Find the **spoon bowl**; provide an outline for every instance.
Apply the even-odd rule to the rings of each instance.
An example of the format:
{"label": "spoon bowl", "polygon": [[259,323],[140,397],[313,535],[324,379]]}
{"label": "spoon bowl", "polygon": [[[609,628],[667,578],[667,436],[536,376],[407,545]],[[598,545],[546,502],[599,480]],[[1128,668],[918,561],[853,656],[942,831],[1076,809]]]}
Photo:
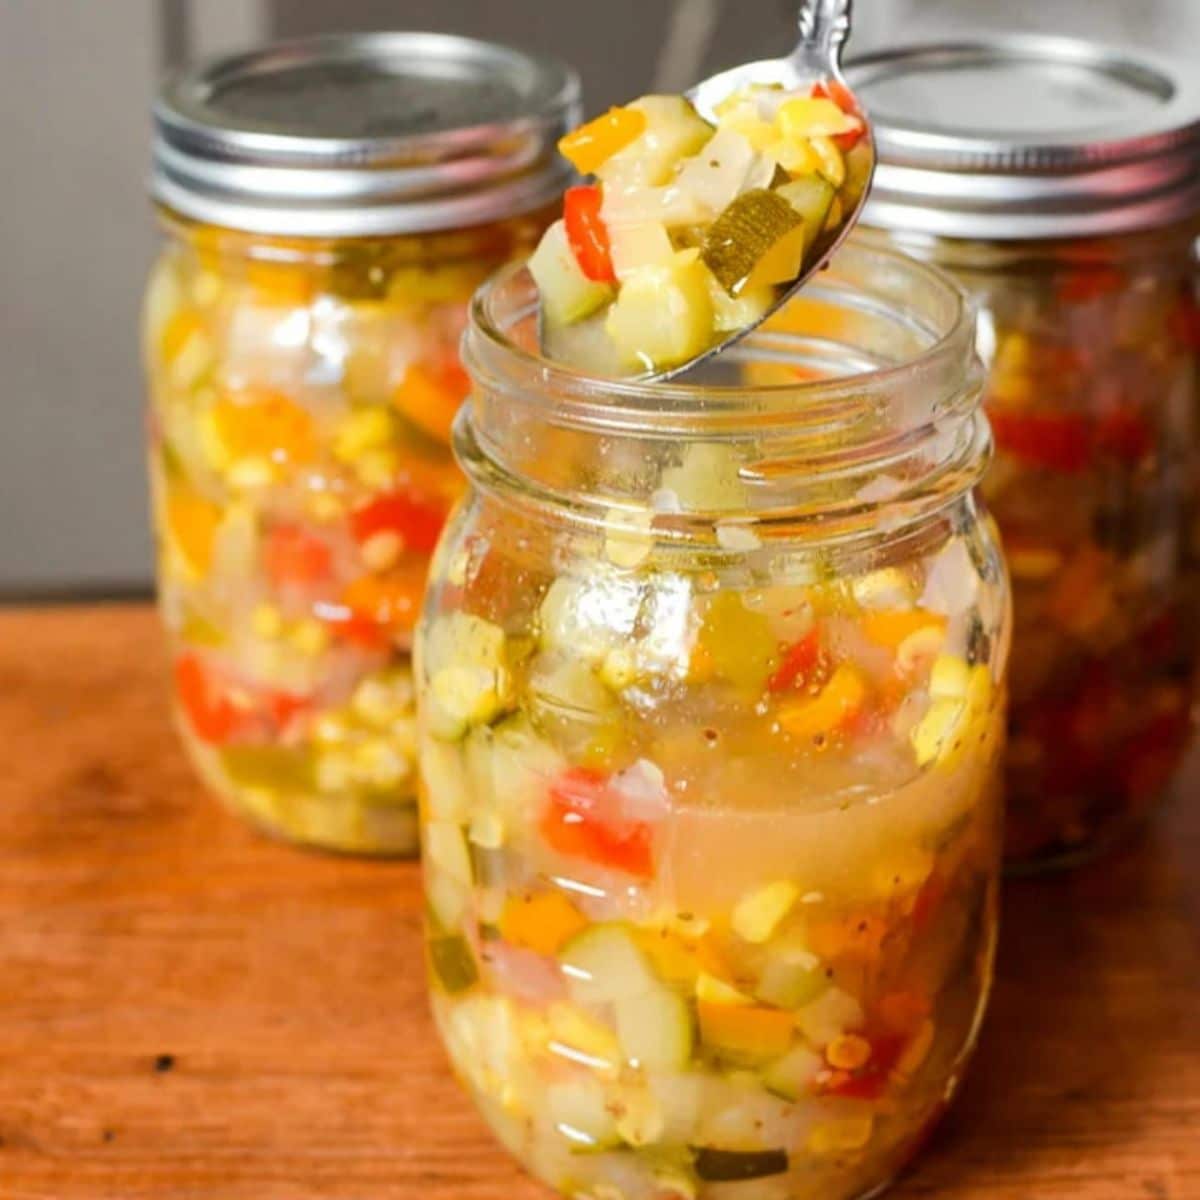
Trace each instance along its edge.
{"label": "spoon bowl", "polygon": [[[798,17],[799,42],[788,57],[742,64],[725,70],[698,83],[686,95],[703,117],[712,121],[721,102],[739,90],[750,85],[780,86],[788,91],[831,78],[846,87],[841,68],[841,53],[850,30],[852,0],[802,0]],[[876,161],[873,133],[867,121],[866,135],[871,149],[870,172],[855,205],[835,230],[821,235],[813,245],[799,277],[781,289],[777,298],[760,317],[707,348],[703,353],[663,371],[645,373],[637,377],[640,382],[664,382],[684,374],[743,339],[786,305],[827,263],[858,222],[868,195]]]}

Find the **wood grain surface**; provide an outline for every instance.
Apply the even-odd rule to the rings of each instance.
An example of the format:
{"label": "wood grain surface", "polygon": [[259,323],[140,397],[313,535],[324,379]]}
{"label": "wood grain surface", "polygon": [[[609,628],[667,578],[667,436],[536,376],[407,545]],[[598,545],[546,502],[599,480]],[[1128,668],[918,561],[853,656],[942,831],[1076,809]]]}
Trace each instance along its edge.
{"label": "wood grain surface", "polygon": [[[142,606],[0,611],[0,1194],[5,1200],[163,1197],[226,1200],[530,1200],[544,1196],[497,1148],[450,1078],[427,1014],[419,952],[417,868],[300,853],[257,836],[222,811],[194,782],[166,722],[162,700],[163,661],[154,617]],[[1155,823],[1117,855],[1068,877],[1013,883],[1008,887],[999,979],[978,1057],[960,1100],[930,1148],[890,1196],[1010,1200],[1194,1200],[1200,1193],[1200,772],[1194,768]]]}

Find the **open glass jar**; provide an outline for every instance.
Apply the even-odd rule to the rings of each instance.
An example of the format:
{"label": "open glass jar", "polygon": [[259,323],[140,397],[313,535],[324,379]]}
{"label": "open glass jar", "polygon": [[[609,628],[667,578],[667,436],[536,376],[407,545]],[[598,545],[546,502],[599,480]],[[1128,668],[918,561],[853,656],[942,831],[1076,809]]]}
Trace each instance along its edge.
{"label": "open glass jar", "polygon": [[613,383],[565,371],[536,357],[533,286],[524,272],[506,271],[476,298],[464,360],[477,385],[456,426],[456,450],[472,485],[438,549],[416,645],[428,947],[434,1012],[453,1065],[499,1138],[538,1177],[569,1197],[716,1200],[733,1181],[754,1180],[755,1197],[856,1198],[894,1176],[950,1098],[971,1049],[990,983],[1001,841],[998,784],[1010,619],[1005,568],[973,491],[989,452],[972,323],[960,292],[941,274],[890,251],[852,245],[781,319],[686,386]]}
{"label": "open glass jar", "polygon": [[408,653],[430,553],[462,484],[449,447],[450,424],[469,384],[457,358],[469,295],[498,266],[529,253],[549,220],[565,178],[554,157],[554,139],[576,118],[577,82],[565,69],[498,47],[457,38],[400,34],[313,39],[207,65],[167,83],[157,107],[154,189],[168,241],[151,277],[143,322],[150,388],[150,462],[161,609],[170,635],[177,722],[196,767],[216,792],[262,827],[297,841],[361,853],[415,852],[415,719]]}
{"label": "open glass jar", "polygon": [[1006,785],[1008,857],[1015,866],[1038,867],[1077,861],[1118,840],[1166,789],[1188,746],[1198,656],[1195,522],[1197,517],[1200,330],[1196,238],[1200,228],[1200,96],[1193,67],[1073,41],[997,37],[978,44],[900,48],[861,59],[849,72],[874,117],[881,157],[876,189],[864,219],[906,250],[953,272],[980,308],[980,349],[991,370],[986,400],[997,456],[982,488],[1001,531],[1014,584],[1015,625]]}

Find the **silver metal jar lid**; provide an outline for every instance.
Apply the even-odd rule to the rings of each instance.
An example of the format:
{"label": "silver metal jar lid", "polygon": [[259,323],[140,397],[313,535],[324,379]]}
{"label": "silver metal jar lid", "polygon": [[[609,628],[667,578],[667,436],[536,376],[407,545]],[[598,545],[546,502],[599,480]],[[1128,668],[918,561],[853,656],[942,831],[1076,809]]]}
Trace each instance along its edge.
{"label": "silver metal jar lid", "polygon": [[898,47],[855,58],[845,71],[874,123],[879,162],[863,222],[890,230],[963,239],[1030,239],[1108,235],[1170,224],[1200,213],[1200,71],[1196,65],[1137,50],[1122,50],[1081,40],[1033,36],[988,35],[978,40]]}
{"label": "silver metal jar lid", "polygon": [[321,237],[403,234],[469,227],[529,211],[555,199],[569,181],[569,169],[556,152],[557,139],[579,120],[580,90],[577,75],[564,65],[491,43],[442,34],[404,32],[324,36],[284,43],[206,63],[167,79],[154,106],[152,196],[177,213],[200,221],[257,233]]}

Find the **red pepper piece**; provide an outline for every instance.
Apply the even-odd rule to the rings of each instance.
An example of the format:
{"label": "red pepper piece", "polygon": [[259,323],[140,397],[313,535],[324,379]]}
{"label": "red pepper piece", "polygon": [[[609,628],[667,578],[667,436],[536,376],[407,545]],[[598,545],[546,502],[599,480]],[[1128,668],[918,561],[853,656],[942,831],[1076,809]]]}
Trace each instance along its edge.
{"label": "red pepper piece", "polygon": [[1188,288],[1181,293],[1178,304],[1174,307],[1168,317],[1167,325],[1172,336],[1185,348],[1200,353],[1200,303]]}
{"label": "red pepper piece", "polygon": [[1154,447],[1154,435],[1151,426],[1142,412],[1132,405],[1125,405],[1100,418],[1095,431],[1095,446],[1100,453],[1130,465],[1137,464],[1150,454]]}
{"label": "red pepper piece", "polygon": [[1029,465],[1069,474],[1081,472],[1089,466],[1093,454],[1089,424],[1084,416],[1073,414],[1006,413],[993,411],[988,414],[997,448]]}
{"label": "red pepper piece", "polygon": [[269,579],[275,587],[290,585],[310,585],[326,581],[332,573],[332,557],[329,547],[318,536],[302,527],[288,524],[275,526],[268,533],[264,550],[264,566]]}
{"label": "red pepper piece", "polygon": [[1070,303],[1079,303],[1102,297],[1121,290],[1125,281],[1125,275],[1116,268],[1100,265],[1083,266],[1071,271],[1060,280],[1056,290],[1060,300]]}
{"label": "red pepper piece", "polygon": [[768,681],[768,691],[776,694],[802,688],[810,682],[821,660],[822,650],[819,629],[814,626],[806,635],[787,649],[780,664]]}
{"label": "red pepper piece", "polygon": [[602,193],[600,187],[595,185],[582,185],[567,189],[564,200],[564,225],[569,245],[584,275],[594,282],[616,282],[608,232],[601,216]]}
{"label": "red pepper piece", "polygon": [[[864,120],[856,98],[849,88],[837,80],[831,79],[826,82],[817,82],[810,93],[812,97],[831,100],[846,114]],[[852,150],[865,135],[865,120],[863,127],[857,130],[835,135],[832,141],[844,152]]]}
{"label": "red pepper piece", "polygon": [[559,853],[642,878],[650,878],[654,872],[652,827],[647,823],[629,819],[621,813],[621,799],[609,786],[607,776],[599,771],[579,767],[569,769],[551,786],[549,800],[540,823],[541,832],[547,843]]}
{"label": "red pepper piece", "polygon": [[837,1071],[830,1082],[822,1089],[825,1093],[846,1098],[869,1100],[878,1100],[886,1089],[891,1073],[900,1059],[909,1040],[908,1035],[882,1034],[867,1038],[871,1046],[871,1055],[863,1067],[853,1072]]}
{"label": "red pepper piece", "polygon": [[351,515],[351,527],[354,538],[361,545],[377,534],[390,533],[399,537],[403,550],[421,554],[430,554],[436,545],[446,518],[446,508],[440,500],[432,500],[411,490],[381,494]]}
{"label": "red pepper piece", "polygon": [[230,700],[225,690],[196,654],[185,654],[176,661],[174,671],[175,690],[190,726],[200,739],[211,744],[220,744],[229,740],[241,724],[243,713]]}

